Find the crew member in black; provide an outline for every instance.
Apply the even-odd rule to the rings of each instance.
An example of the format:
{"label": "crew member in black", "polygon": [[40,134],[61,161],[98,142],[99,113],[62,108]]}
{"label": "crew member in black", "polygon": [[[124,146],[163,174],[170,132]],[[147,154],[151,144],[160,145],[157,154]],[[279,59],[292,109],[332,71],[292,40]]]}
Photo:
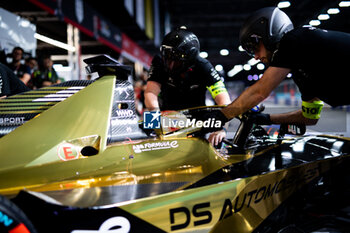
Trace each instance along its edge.
{"label": "crew member in black", "polygon": [[23,83],[27,85],[31,78],[31,74],[30,69],[27,65],[21,63],[22,58],[23,60],[23,56],[24,50],[20,47],[14,47],[12,51],[12,62],[8,64],[9,67],[14,73]]}
{"label": "crew member in black", "polygon": [[0,64],[0,98],[4,98],[8,96],[16,94],[30,90],[7,66],[1,63]]}
{"label": "crew member in black", "polygon": [[246,20],[240,32],[240,41],[244,49],[251,55],[265,63],[268,67],[259,81],[244,91],[239,97],[220,112],[208,117],[213,117],[220,119],[224,122],[248,110],[268,97],[272,90],[278,86],[290,72],[294,81],[300,90],[302,95],[302,109],[288,113],[276,114],[260,114],[256,119],[258,123],[263,124],[300,123],[308,125],[316,124],[319,118],[323,105],[323,101],[332,106],[346,105],[350,103],[350,99],[348,95],[348,86],[346,85],[348,73],[347,59],[350,52],[350,34],[340,32],[323,30],[310,27],[303,27],[294,29],[292,22],[286,14],[277,8],[271,7],[261,9],[256,12]]}
{"label": "crew member in black", "polygon": [[[231,101],[221,77],[209,61],[199,56],[200,45],[197,36],[183,27],[169,33],[165,36],[160,49],[161,54],[154,57],[152,62],[145,92],[145,104],[148,110],[153,111],[158,109],[163,110],[177,110],[200,106],[205,106],[206,90],[209,90],[217,105],[225,105],[231,102]],[[223,130],[214,140],[212,135],[208,138],[213,144],[217,144],[226,135]],[[158,95],[160,95],[160,101],[158,101]]]}

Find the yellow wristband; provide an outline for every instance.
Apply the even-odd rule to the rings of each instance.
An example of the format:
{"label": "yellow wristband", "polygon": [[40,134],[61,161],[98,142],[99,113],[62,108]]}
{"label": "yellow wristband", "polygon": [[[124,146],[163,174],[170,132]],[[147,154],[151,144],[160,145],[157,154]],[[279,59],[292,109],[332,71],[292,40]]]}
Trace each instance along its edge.
{"label": "yellow wristband", "polygon": [[321,112],[324,105],[323,101],[318,101],[310,102],[302,101],[302,113],[305,118],[312,119],[319,119],[321,116]]}
{"label": "yellow wristband", "polygon": [[211,94],[213,99],[215,99],[216,96],[222,93],[227,93],[226,87],[225,86],[223,82],[221,81],[219,81],[209,87],[207,87],[207,88]]}

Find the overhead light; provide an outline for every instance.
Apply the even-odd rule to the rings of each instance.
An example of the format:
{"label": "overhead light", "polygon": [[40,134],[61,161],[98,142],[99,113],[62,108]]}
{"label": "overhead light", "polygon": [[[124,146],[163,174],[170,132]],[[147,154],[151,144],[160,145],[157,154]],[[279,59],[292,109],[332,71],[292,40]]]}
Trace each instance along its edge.
{"label": "overhead light", "polygon": [[205,58],[209,57],[208,56],[208,53],[204,51],[200,52],[200,57]]}
{"label": "overhead light", "polygon": [[251,70],[251,65],[247,64],[246,64],[244,66],[243,64],[243,69],[247,71]]}
{"label": "overhead light", "polygon": [[238,49],[239,51],[244,52],[245,51],[241,45],[238,47]]}
{"label": "overhead light", "polygon": [[330,14],[337,14],[341,11],[337,8],[331,8],[329,9],[328,9],[327,13]]}
{"label": "overhead light", "polygon": [[292,4],[288,1],[282,1],[278,3],[277,7],[280,8],[286,8],[290,6]]}
{"label": "overhead light", "polygon": [[257,74],[253,74],[255,75],[248,75],[247,77],[248,81],[255,81],[259,80],[259,75]]}
{"label": "overhead light", "polygon": [[221,71],[223,70],[223,66],[220,64],[219,64],[215,66],[215,69],[220,72]]}
{"label": "overhead light", "polygon": [[266,66],[262,63],[258,63],[257,66],[258,71],[259,70],[263,70],[265,67]]}
{"label": "overhead light", "polygon": [[220,55],[225,56],[229,55],[229,51],[226,49],[221,49],[220,51]]}
{"label": "overhead light", "polygon": [[318,26],[322,23],[318,20],[312,20],[308,23],[312,26]]}
{"label": "overhead light", "polygon": [[249,65],[253,66],[258,63],[259,63],[259,60],[254,59],[256,58],[251,58],[248,62]]}
{"label": "overhead light", "polygon": [[243,65],[236,65],[229,71],[228,71],[227,75],[230,77],[232,77],[238,73],[243,70]]}
{"label": "overhead light", "polygon": [[318,17],[319,20],[328,20],[330,18],[329,14],[320,14]]}
{"label": "overhead light", "polygon": [[75,47],[59,41],[53,39],[42,35],[35,32],[34,37],[37,39],[47,43],[61,48],[75,53],[76,49]]}
{"label": "overhead light", "polygon": [[339,3],[339,7],[349,7],[350,5],[350,1],[342,1]]}

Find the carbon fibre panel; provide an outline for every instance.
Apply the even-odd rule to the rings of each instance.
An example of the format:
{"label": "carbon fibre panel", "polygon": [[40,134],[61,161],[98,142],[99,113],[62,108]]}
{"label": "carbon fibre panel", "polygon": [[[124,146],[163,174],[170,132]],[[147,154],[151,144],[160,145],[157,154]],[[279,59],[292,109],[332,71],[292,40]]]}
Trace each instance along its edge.
{"label": "carbon fibre panel", "polygon": [[94,82],[89,80],[72,80],[74,81],[69,81],[59,84],[34,90],[5,98],[0,100],[0,137],[1,137],[9,133],[21,125],[33,118],[39,114],[71,96],[87,86]]}

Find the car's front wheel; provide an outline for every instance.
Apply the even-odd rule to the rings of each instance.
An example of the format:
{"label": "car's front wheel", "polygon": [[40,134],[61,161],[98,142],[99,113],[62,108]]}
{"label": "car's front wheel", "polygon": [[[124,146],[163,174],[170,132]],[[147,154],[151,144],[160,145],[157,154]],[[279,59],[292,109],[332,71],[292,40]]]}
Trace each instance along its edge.
{"label": "car's front wheel", "polygon": [[37,233],[37,232],[32,224],[28,218],[21,209],[16,206],[15,204],[5,197],[0,195],[0,232],[21,233]]}

